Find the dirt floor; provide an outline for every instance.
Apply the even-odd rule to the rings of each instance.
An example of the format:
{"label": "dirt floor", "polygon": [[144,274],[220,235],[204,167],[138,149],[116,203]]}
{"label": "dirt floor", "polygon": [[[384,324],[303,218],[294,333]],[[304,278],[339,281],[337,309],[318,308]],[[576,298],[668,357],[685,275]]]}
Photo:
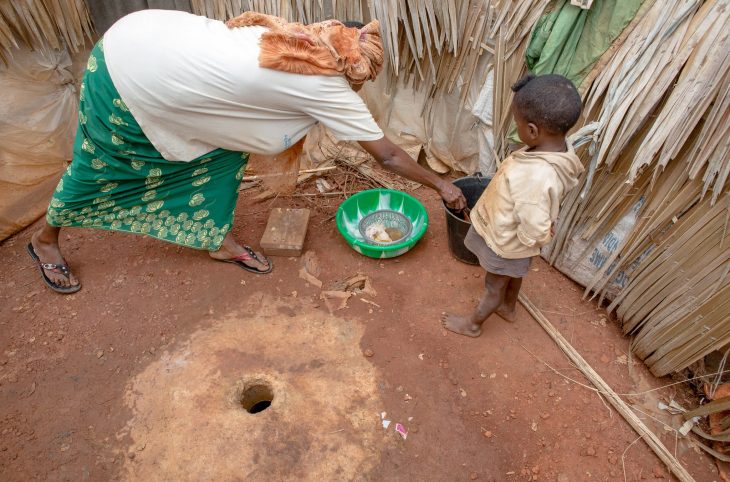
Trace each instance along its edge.
{"label": "dirt floor", "polygon": [[[483,271],[452,259],[448,253],[443,212],[438,197],[423,188],[414,193],[426,203],[432,222],[416,249],[395,260],[378,261],[359,256],[340,238],[333,219],[336,197],[326,206],[302,197],[251,204],[241,196],[234,232],[240,239],[256,245],[272,206],[313,207],[306,247],[318,254],[325,286],[359,272],[371,277],[377,296],[351,297],[348,307],[330,315],[316,288],[298,277],[301,259],[275,258],[275,272],[261,277],[212,261],[203,253],[136,236],[87,230],[64,230],[61,245],[85,288],[75,296],[58,296],[46,289],[24,249],[34,227],[5,242],[0,248],[3,270],[0,297],[0,480],[271,480],[294,479],[347,480],[535,480],[558,481],[670,479],[667,470],[622,418],[592,391],[577,384],[587,382],[522,306],[513,325],[493,316],[478,340],[445,333],[437,320],[443,310],[469,310],[482,290]],[[644,392],[673,380],[656,380],[627,355],[628,342],[615,323],[605,319],[594,302],[582,301],[579,287],[540,260],[534,263],[522,289],[618,393]],[[713,462],[662,426],[678,422],[656,408],[656,400],[683,396],[683,385],[626,397],[699,482],[719,480]],[[247,377],[266,379],[275,393],[271,408],[253,416],[242,411],[235,400]],[[397,421],[409,431],[406,440],[394,430]],[[392,424],[382,428],[381,411]]]}

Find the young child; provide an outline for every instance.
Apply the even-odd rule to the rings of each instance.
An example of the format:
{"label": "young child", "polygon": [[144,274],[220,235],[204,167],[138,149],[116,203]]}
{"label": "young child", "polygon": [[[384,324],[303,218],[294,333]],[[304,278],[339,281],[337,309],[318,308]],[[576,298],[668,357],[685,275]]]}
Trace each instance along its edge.
{"label": "young child", "polygon": [[565,194],[576,185],[583,168],[571,145],[566,142],[566,133],[577,121],[581,112],[581,99],[576,89],[568,79],[559,75],[526,75],[511,87],[515,93],[512,109],[520,139],[527,146],[513,153],[505,159],[470,214],[472,225],[465,239],[465,246],[478,257],[481,266],[486,270],[485,291],[475,311],[467,316],[448,314],[442,315],[442,324],[446,329],[465,336],[478,337],[481,333],[481,326],[491,314],[496,313],[507,321],[514,321],[516,303],[523,277],[527,274],[532,257],[539,255],[540,248],[551,241],[553,224],[557,218],[561,202]]}

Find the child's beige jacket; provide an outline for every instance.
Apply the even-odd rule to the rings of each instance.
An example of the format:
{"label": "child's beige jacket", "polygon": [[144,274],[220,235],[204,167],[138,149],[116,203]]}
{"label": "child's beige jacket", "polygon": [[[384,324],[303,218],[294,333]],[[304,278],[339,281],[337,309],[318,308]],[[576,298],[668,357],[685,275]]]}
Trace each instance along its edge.
{"label": "child's beige jacket", "polygon": [[578,184],[578,176],[583,172],[583,167],[571,146],[567,152],[529,152],[524,148],[517,151],[505,159],[472,211],[471,218],[474,228],[485,240],[488,246],[501,257],[509,259],[525,258],[539,255],[540,248],[551,241],[550,227],[557,218],[561,201],[566,193]]}

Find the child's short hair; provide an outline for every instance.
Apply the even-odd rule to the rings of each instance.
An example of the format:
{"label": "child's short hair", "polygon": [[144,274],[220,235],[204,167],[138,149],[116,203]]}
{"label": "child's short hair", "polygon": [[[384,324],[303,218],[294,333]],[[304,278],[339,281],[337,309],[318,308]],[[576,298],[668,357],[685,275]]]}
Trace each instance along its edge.
{"label": "child's short hair", "polygon": [[580,117],[582,106],[580,95],[571,81],[563,76],[555,74],[541,75],[527,74],[510,87],[515,94],[514,104],[524,119],[555,134],[565,134],[573,127]]}

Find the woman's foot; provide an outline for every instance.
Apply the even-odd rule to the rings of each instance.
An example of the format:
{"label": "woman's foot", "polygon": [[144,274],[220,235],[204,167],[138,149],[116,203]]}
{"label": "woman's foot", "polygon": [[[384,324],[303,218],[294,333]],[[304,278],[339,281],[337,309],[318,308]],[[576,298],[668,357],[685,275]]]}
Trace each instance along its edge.
{"label": "woman's foot", "polygon": [[516,321],[516,310],[513,306],[511,309],[506,305],[502,305],[494,312],[506,321],[512,323]]}
{"label": "woman's foot", "polygon": [[451,314],[445,313],[447,314],[442,315],[441,320],[443,327],[455,333],[471,337],[478,337],[481,333],[481,326],[472,322],[470,317],[468,317]]}
{"label": "woman's foot", "polygon": [[[40,263],[44,265],[67,266],[66,262],[62,256],[58,242],[58,228],[54,228],[47,226],[33,234],[31,240],[31,244],[33,251],[38,258]],[[50,283],[63,289],[68,290],[73,289],[80,286],[79,281],[70,270],[66,275],[61,269],[53,269],[42,267],[44,275]]]}
{"label": "woman's foot", "polygon": [[255,251],[251,257],[245,246],[238,244],[230,233],[228,233],[218,251],[210,251],[209,254],[212,258],[221,261],[231,261],[235,260],[240,262],[258,272],[264,273],[269,271],[271,267],[270,260],[260,253]]}

